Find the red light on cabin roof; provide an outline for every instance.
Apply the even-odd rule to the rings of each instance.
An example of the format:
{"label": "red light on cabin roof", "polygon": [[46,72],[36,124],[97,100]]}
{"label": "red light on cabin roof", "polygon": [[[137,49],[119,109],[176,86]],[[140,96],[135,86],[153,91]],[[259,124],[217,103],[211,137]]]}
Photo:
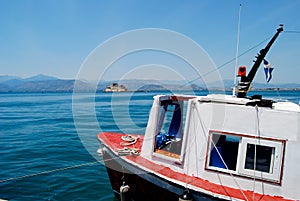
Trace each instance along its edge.
{"label": "red light on cabin roof", "polygon": [[238,75],[239,77],[243,77],[246,76],[246,67],[244,66],[240,66],[238,70]]}

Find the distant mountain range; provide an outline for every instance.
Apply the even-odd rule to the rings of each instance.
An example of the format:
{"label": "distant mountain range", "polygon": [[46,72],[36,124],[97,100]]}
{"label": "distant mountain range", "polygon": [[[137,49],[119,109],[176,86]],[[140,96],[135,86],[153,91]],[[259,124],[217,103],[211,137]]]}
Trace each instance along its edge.
{"label": "distant mountain range", "polygon": [[[80,92],[94,92],[95,90],[102,91],[112,82],[125,85],[130,91],[143,91],[166,90],[206,90],[206,86],[202,84],[192,84],[188,86],[178,81],[168,81],[146,80],[139,80],[135,79],[131,80],[113,81],[103,81],[97,84],[87,81],[83,81],[71,79],[61,79],[45,75],[40,74],[35,76],[27,78],[22,78],[15,76],[0,76],[0,93],[39,92],[72,92],[74,88],[74,84],[76,83],[76,90]],[[277,85],[258,83],[254,83],[255,89],[260,90],[258,89],[268,90],[275,89],[279,88],[283,90],[286,89],[295,89],[300,90],[300,84],[283,84]],[[223,80],[224,88],[228,90],[232,88],[233,84],[233,80]],[[208,86],[218,88],[219,84],[210,82]]]}
{"label": "distant mountain range", "polygon": [[[0,76],[0,92],[2,93],[6,93],[10,92],[14,93],[23,92],[72,92],[74,87],[75,80],[71,80],[61,79],[58,78],[40,74],[35,76],[27,78],[22,78],[14,76]],[[92,84],[83,82],[82,81],[78,81],[76,82],[78,89],[79,89],[83,91],[88,91],[93,89],[94,88]]]}

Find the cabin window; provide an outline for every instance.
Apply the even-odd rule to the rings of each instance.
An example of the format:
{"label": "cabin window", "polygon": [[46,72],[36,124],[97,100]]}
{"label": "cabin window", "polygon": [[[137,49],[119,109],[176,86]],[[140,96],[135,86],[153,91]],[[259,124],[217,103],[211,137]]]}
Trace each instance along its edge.
{"label": "cabin window", "polygon": [[[263,172],[271,173],[272,171],[274,159],[275,147],[264,146],[252,144],[247,144],[246,156],[244,168],[246,169],[253,170],[255,169],[256,170]],[[253,159],[256,158],[256,161]]]}
{"label": "cabin window", "polygon": [[282,167],[282,163],[283,155],[284,145],[283,141],[270,140],[250,138],[245,137],[242,141],[241,146],[242,148],[240,152],[241,157],[241,161],[239,171],[240,174],[264,180],[267,180],[275,182],[280,182],[280,176]]}
{"label": "cabin window", "polygon": [[237,163],[238,151],[240,139],[240,137],[235,136],[231,135],[227,135],[215,133],[212,133],[211,138],[210,145],[210,149],[209,166],[213,168],[218,168],[227,169],[235,171],[236,169]]}
{"label": "cabin window", "polygon": [[282,164],[284,148],[285,144],[283,140],[272,140],[257,138],[250,136],[232,134],[211,131],[210,136],[207,161],[207,169],[230,173],[257,179],[280,183],[280,177],[282,169]]}
{"label": "cabin window", "polygon": [[180,158],[182,143],[183,134],[186,103],[184,103],[185,101],[166,100],[161,102],[161,104],[157,129],[158,132],[156,136],[155,143],[155,148],[154,152],[178,159]]}

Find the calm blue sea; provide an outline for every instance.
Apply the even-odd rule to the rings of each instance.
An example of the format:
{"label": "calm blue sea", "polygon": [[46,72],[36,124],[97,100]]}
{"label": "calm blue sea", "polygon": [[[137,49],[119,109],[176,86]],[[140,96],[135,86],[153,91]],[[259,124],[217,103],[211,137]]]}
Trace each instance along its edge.
{"label": "calm blue sea", "polygon": [[[73,95],[69,93],[34,93],[0,94],[0,199],[20,201],[33,200],[107,200],[111,201],[115,200],[113,194],[105,168],[101,163],[92,163],[102,159],[96,153],[98,146],[96,135],[101,131],[112,131],[134,133],[143,133],[147,122],[149,112],[155,92],[148,93],[140,92],[136,93],[124,93],[114,94],[106,93],[90,94],[86,93]],[[278,92],[268,91],[260,92],[267,98],[288,99],[299,104],[300,96],[299,91],[282,91]],[[200,96],[208,92],[199,92]]]}

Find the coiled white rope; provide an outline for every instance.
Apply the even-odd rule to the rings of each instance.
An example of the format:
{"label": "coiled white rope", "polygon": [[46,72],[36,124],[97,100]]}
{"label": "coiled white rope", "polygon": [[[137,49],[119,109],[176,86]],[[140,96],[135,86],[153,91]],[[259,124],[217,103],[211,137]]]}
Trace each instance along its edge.
{"label": "coiled white rope", "polygon": [[136,156],[140,153],[139,152],[137,148],[130,148],[126,146],[130,146],[136,143],[138,139],[139,138],[131,135],[124,135],[126,136],[121,136],[121,139],[125,142],[121,142],[120,145],[124,147],[123,149],[116,149],[117,152],[119,156],[123,156],[132,155]]}
{"label": "coiled white rope", "polygon": [[126,136],[122,136],[121,139],[125,142],[121,142],[120,145],[125,147],[128,146],[132,145],[136,143],[138,139],[139,138],[131,135],[124,135]]}
{"label": "coiled white rope", "polygon": [[119,156],[123,156],[132,155],[136,156],[140,154],[139,153],[138,149],[134,148],[129,148],[125,147],[122,149],[116,149],[117,152]]}

